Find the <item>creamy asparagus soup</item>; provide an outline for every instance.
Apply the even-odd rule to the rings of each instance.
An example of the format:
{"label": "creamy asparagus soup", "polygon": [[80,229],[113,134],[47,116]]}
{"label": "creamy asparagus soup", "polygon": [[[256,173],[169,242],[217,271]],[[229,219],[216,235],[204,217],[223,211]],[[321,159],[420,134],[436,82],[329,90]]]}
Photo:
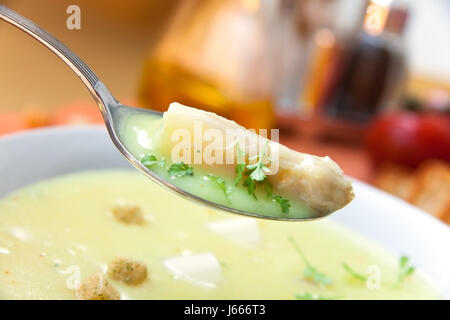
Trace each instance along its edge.
{"label": "creamy asparagus soup", "polygon": [[248,130],[231,121],[209,112],[173,103],[162,118],[148,114],[137,113],[129,116],[121,125],[121,134],[124,145],[144,166],[178,187],[194,195],[231,208],[272,217],[314,218],[323,216],[341,208],[350,202],[354,196],[351,184],[337,164],[327,157],[319,157],[294,151],[264,137]]}
{"label": "creamy asparagus soup", "polygon": [[0,299],[209,299],[268,299],[435,298],[440,297],[413,267],[407,257],[394,257],[379,247],[347,229],[326,220],[296,223],[243,218],[203,207],[182,198],[160,187],[138,172],[122,170],[77,173],[37,183],[11,194],[0,202]]}

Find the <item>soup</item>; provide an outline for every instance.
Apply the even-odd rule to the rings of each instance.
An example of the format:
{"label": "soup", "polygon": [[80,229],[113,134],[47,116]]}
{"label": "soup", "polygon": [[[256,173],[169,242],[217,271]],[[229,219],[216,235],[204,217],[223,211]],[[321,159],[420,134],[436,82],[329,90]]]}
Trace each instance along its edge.
{"label": "soup", "polygon": [[[108,170],[77,173],[37,183],[9,195],[0,202],[0,299],[106,299],[110,298],[131,299],[387,299],[416,299],[439,298],[439,294],[424,280],[419,271],[407,275],[399,281],[398,259],[376,245],[340,225],[324,220],[309,222],[282,222],[243,218],[203,207],[182,198],[158,186],[137,172],[124,170]],[[102,285],[97,296],[90,291],[89,282]]]}

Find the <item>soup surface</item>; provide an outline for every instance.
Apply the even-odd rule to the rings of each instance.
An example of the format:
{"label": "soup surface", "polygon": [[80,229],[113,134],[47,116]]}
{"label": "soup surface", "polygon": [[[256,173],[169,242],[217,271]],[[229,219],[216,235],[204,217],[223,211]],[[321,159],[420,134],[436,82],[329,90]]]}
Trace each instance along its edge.
{"label": "soup surface", "polygon": [[[78,173],[38,183],[11,194],[0,202],[0,299],[76,299],[78,286],[94,274],[102,273],[122,299],[318,299],[436,298],[440,297],[416,271],[398,284],[398,259],[374,244],[345,228],[327,220],[308,222],[290,222],[266,221],[240,217],[198,206],[158,186],[138,172],[123,170]],[[118,258],[136,260],[147,269],[147,277],[139,284],[129,284],[111,277],[109,265]],[[124,202],[133,207],[143,215],[138,222],[116,213]],[[357,277],[343,267],[343,263],[357,273]]]}

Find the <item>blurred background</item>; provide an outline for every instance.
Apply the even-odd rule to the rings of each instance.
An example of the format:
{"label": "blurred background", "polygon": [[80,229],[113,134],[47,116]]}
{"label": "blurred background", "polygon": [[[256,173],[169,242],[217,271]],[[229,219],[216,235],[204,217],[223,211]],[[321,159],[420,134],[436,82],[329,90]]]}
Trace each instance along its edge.
{"label": "blurred background", "polygon": [[[39,0],[0,0],[4,4],[32,20],[55,36],[87,62],[115,96],[123,103],[163,111],[174,101],[215,112],[250,128],[280,128],[280,142],[298,151],[329,156],[338,162],[347,174],[372,184],[409,202],[450,224],[450,0],[241,0],[99,0],[93,1]],[[75,74],[44,47],[4,22],[0,22],[0,135],[45,126],[89,123],[102,124],[102,119],[88,92]],[[71,14],[66,8],[76,4],[81,10],[80,29],[69,29],[66,23]]]}

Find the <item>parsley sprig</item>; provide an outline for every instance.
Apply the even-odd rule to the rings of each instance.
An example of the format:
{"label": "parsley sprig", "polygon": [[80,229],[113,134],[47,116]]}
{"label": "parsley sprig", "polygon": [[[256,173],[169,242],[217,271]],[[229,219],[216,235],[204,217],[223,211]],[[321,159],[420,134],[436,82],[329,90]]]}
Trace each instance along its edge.
{"label": "parsley sprig", "polygon": [[404,255],[403,254],[400,258],[399,263],[399,271],[397,281],[398,284],[402,283],[405,279],[406,278],[414,273],[415,269],[411,264],[408,257]]}
{"label": "parsley sprig", "polygon": [[264,184],[264,190],[266,193],[267,197],[272,197],[273,186],[272,185],[268,179],[265,179]]}
{"label": "parsley sprig", "polygon": [[234,185],[237,186],[242,179],[244,175],[246,167],[245,160],[245,152],[240,149],[239,144],[235,144],[237,145],[237,167],[236,165],[235,171],[237,175],[234,181]]}
{"label": "parsley sprig", "polygon": [[269,160],[267,154],[267,147],[268,143],[267,141],[261,153],[249,158],[250,161],[256,160],[255,163],[246,165],[245,160],[245,152],[241,150],[239,145],[237,142],[237,164],[235,169],[236,177],[234,181],[234,185],[237,186],[245,176],[242,186],[246,188],[249,195],[257,200],[256,191],[257,185],[263,186],[265,192],[268,197],[279,204],[283,213],[287,214],[291,206],[289,200],[278,195],[272,196],[273,187],[266,174],[271,170],[265,165]]}
{"label": "parsley sprig", "polygon": [[145,167],[149,168],[149,169],[155,165],[156,165],[160,167],[164,167],[165,165],[165,159],[163,158],[159,160],[157,158],[155,155],[145,155],[140,161]]}
{"label": "parsley sprig", "polygon": [[306,267],[303,274],[304,278],[314,283],[319,285],[323,285],[327,286],[332,284],[333,283],[332,279],[328,277],[323,273],[319,271],[314,267],[313,267],[304,254],[291,235],[290,237],[289,235],[288,240],[290,241],[302,260]]}
{"label": "parsley sprig", "polygon": [[342,265],[345,271],[354,278],[358,280],[363,282],[367,282],[367,277],[351,268],[346,262],[342,262]]}
{"label": "parsley sprig", "polygon": [[243,185],[243,186],[247,188],[248,194],[252,196],[255,200],[257,200],[256,193],[256,185],[254,180],[249,177],[248,177],[244,180]]}
{"label": "parsley sprig", "polygon": [[291,205],[288,200],[278,195],[272,198],[272,202],[273,201],[277,202],[280,206],[283,213],[287,214],[289,211],[289,207],[290,209]]}
{"label": "parsley sprig", "polygon": [[262,152],[259,154],[249,158],[249,160],[256,160],[256,163],[247,165],[246,167],[249,171],[249,178],[250,178],[255,181],[264,181],[266,178],[266,172],[270,172],[270,169],[263,163],[268,160],[267,159],[267,155],[266,153],[268,142],[266,141]]}
{"label": "parsley sprig", "polygon": [[175,163],[170,166],[168,170],[168,172],[171,177],[175,177],[177,178],[182,177],[188,175],[188,176],[192,176],[193,174],[193,167],[192,167],[188,165],[183,162],[178,162],[180,163]]}
{"label": "parsley sprig", "polygon": [[265,161],[267,161],[267,156],[266,152],[267,148],[267,141],[262,152],[259,154],[249,158],[249,161],[256,160],[256,163],[247,165],[245,162],[245,152],[240,149],[239,144],[237,144],[237,165],[235,171],[237,175],[235,179],[234,184],[237,186],[242,180],[245,177],[243,184],[244,187],[247,187],[248,193],[256,199],[256,189],[257,183],[266,185],[269,184],[270,192],[272,187],[266,176],[266,172],[270,172],[270,169],[265,165]]}
{"label": "parsley sprig", "polygon": [[[193,167],[188,165],[183,162],[178,163],[174,163],[169,166],[167,170],[171,178],[172,177],[177,178],[185,176],[193,176]],[[154,155],[146,155],[141,158],[140,162],[146,167],[150,170],[153,166],[166,167],[166,162],[164,158],[159,159]]]}
{"label": "parsley sprig", "polygon": [[231,194],[233,189],[232,188],[231,186],[227,185],[224,179],[220,177],[218,177],[212,174],[208,174],[207,178],[215,183],[223,192],[225,196],[229,199],[229,195]]}

